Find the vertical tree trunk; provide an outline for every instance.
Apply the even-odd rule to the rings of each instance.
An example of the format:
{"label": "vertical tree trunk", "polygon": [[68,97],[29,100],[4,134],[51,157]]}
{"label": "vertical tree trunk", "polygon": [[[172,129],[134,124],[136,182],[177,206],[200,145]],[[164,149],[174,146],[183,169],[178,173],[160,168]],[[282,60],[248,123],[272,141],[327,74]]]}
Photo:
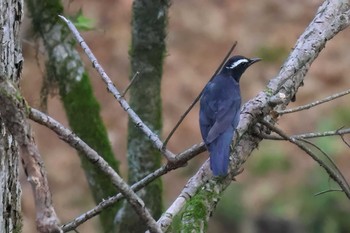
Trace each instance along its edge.
{"label": "vertical tree trunk", "polygon": [[[46,73],[44,89],[49,88],[58,84],[60,94],[70,125],[74,132],[93,148],[118,172],[119,163],[115,158],[108,138],[107,131],[100,116],[100,107],[94,95],[88,74],[85,70],[79,54],[75,48],[75,44],[70,32],[63,23],[59,20],[58,15],[64,14],[64,10],[61,1],[57,0],[46,1],[40,0],[27,0],[27,5],[32,21],[34,32],[41,37],[48,55],[46,63]],[[93,196],[96,203],[100,202],[108,197],[116,194],[117,190],[109,180],[106,175],[100,172],[98,168],[89,162],[84,156],[80,156],[82,165]],[[114,232],[114,217],[117,210],[118,204],[100,213],[100,218],[101,224],[105,233],[109,233]]]}
{"label": "vertical tree trunk", "polygon": [[[136,72],[140,72],[139,78],[133,85],[130,92],[130,105],[141,118],[155,133],[160,134],[162,127],[162,111],[160,91],[163,61],[166,50],[165,43],[169,1],[165,0],[148,1],[146,0],[135,0],[133,3],[132,30],[132,40],[130,54],[132,71],[130,77],[133,77]],[[129,182],[133,183],[137,181],[160,166],[161,156],[159,152],[155,149],[147,137],[129,120],[128,135],[128,146]],[[162,209],[162,185],[161,180],[157,180],[138,193],[156,219],[161,215]],[[135,213],[130,207],[125,207],[118,217],[118,223],[120,232],[143,232],[147,229],[140,223],[139,219]]]}
{"label": "vertical tree trunk", "polygon": [[[1,115],[1,109],[7,107],[2,103],[0,103],[0,233],[15,232],[22,232],[21,204],[20,200],[21,192],[19,181],[19,148],[13,137],[6,128]],[[0,83],[5,82],[11,82],[16,85],[18,84],[22,67],[22,61],[21,45],[19,35],[20,26],[22,18],[23,8],[23,2],[20,0],[9,1],[11,0],[5,0],[0,2]],[[1,95],[5,93],[0,93]]]}

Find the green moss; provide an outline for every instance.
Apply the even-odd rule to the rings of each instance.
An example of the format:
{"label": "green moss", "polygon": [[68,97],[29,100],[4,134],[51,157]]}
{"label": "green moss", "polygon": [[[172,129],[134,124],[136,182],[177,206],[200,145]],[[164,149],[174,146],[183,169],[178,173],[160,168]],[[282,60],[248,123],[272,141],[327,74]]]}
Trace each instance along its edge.
{"label": "green moss", "polygon": [[271,89],[268,88],[263,91],[269,96],[272,96],[274,93],[275,92]]}
{"label": "green moss", "polygon": [[17,224],[14,226],[14,230],[13,228],[12,231],[14,233],[22,233],[23,231],[23,218],[21,213],[17,213],[15,219]]}
{"label": "green moss", "polygon": [[195,196],[186,204],[184,212],[182,216],[182,220],[184,224],[183,224],[181,228],[183,233],[190,232],[206,232],[208,221],[208,219],[207,206],[205,202],[206,198],[201,192],[199,194]]}
{"label": "green moss", "polygon": [[[88,145],[94,149],[107,161],[110,166],[118,172],[119,165],[115,158],[107,136],[107,131],[99,115],[100,107],[93,95],[93,93],[90,82],[86,73],[84,73],[81,81],[74,84],[70,83],[70,91],[67,92],[64,85],[60,84],[61,88],[61,95],[70,125],[75,133],[85,141]],[[111,184],[110,179],[91,163],[86,157],[81,155],[81,161],[89,184],[96,202],[97,203],[108,197],[116,194],[117,192],[116,188]],[[115,206],[112,209],[102,212],[100,217],[106,232],[113,232],[113,217],[119,207]]]}
{"label": "green moss", "polygon": [[203,195],[204,194],[200,192],[192,198],[186,203],[184,207],[180,213],[175,216],[173,221],[167,232],[171,232],[173,233],[180,232],[185,233],[190,232],[188,233],[195,232],[205,232],[208,226],[207,221],[207,211],[205,201],[206,200]]}
{"label": "green moss", "polygon": [[[160,92],[163,67],[163,62],[165,51],[165,41],[169,1],[133,1],[132,32],[132,39],[129,51],[131,62],[131,72],[130,77],[133,77],[136,72],[140,72],[140,76],[130,89],[130,106],[140,117],[147,126],[155,133],[160,135],[162,128],[162,104]],[[129,183],[133,183],[160,167],[162,156],[149,139],[137,128],[131,120],[129,120],[128,129],[128,163],[129,167],[128,174]],[[162,184],[160,178],[157,181],[146,187],[140,195],[145,201],[146,206],[149,208],[155,218],[159,218],[162,212]],[[146,230],[145,226],[139,222],[138,216],[129,207],[124,210],[131,213],[125,213],[120,223],[120,232],[142,232]]]}
{"label": "green moss", "polygon": [[33,31],[36,35],[45,36],[45,34],[49,29],[50,31],[52,26],[57,24],[59,21],[58,15],[63,15],[63,6],[61,2],[62,1],[54,0],[47,1],[37,0],[27,0],[26,3],[31,20],[32,18],[32,23]]}
{"label": "green moss", "polygon": [[[188,201],[186,203],[182,211],[178,215],[174,217],[174,220],[168,232],[179,232],[188,233],[197,232],[207,232],[209,218],[214,210],[215,208],[215,203],[219,202],[222,193],[218,191],[217,181],[216,177],[215,180],[211,180],[195,195]],[[214,201],[214,206],[212,205]]]}

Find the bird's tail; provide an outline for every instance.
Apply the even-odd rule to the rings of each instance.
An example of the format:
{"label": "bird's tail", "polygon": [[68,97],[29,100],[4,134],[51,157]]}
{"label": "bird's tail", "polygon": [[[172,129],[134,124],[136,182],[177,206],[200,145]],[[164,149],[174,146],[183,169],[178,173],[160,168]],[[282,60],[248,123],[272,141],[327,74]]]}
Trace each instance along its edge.
{"label": "bird's tail", "polygon": [[209,144],[208,149],[210,153],[210,166],[214,176],[223,176],[227,175],[228,167],[229,164],[230,146],[232,140],[233,134],[233,132],[225,132],[216,139],[211,143]]}

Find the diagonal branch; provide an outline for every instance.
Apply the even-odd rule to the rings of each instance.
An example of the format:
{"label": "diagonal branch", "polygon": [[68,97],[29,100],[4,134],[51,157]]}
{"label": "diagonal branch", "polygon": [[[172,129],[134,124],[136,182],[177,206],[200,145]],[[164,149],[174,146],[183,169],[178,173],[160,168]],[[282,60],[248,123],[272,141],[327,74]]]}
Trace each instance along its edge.
{"label": "diagonal branch", "polygon": [[[170,163],[161,167],[152,173],[148,175],[141,180],[131,186],[131,189],[136,192],[140,190],[156,179],[169,172],[183,166],[186,162],[205,150],[204,142],[199,145],[195,145],[181,153],[177,155],[178,161],[176,164]],[[72,221],[63,225],[62,228],[65,233],[72,230],[98,214],[105,209],[111,206],[115,203],[123,199],[125,197],[120,193],[115,196],[109,198],[103,201],[96,206],[92,209],[79,216]]]}
{"label": "diagonal branch", "polygon": [[[41,112],[31,107],[29,114],[30,119],[38,123],[47,127],[57,134],[60,139],[66,142],[74,148],[86,155],[97,156],[89,161],[94,162],[102,159],[98,154],[76,135],[52,118]],[[141,189],[156,179],[172,170],[176,169],[183,166],[188,161],[205,150],[204,142],[199,145],[195,145],[181,153],[177,155],[178,159],[176,163],[169,163],[156,170],[156,171],[148,175],[138,182],[132,185],[131,188],[135,192]],[[105,200],[100,203],[94,208],[78,217],[71,222],[64,225],[62,228],[65,232],[72,230],[86,221],[100,213],[103,210],[111,206],[115,203],[120,200],[124,197],[121,193]],[[106,172],[100,166],[99,167],[102,172]]]}
{"label": "diagonal branch", "polygon": [[72,22],[67,19],[63,16],[59,16],[68,26],[71,31],[73,35],[88,57],[92,63],[93,66],[97,71],[107,86],[107,90],[113,95],[120,104],[123,109],[127,112],[130,118],[139,129],[152,141],[154,146],[166,157],[168,161],[172,162],[176,162],[175,155],[167,149],[163,149],[163,144],[159,137],[154,133],[151,130],[140,118],[133,110],[127,102],[122,96],[111,80],[98,62],[96,58]]}
{"label": "diagonal branch", "polygon": [[[91,154],[95,154],[97,158],[89,161],[93,162],[102,159],[98,154],[76,135],[75,135],[68,129],[52,118],[41,112],[31,107],[29,115],[30,119],[38,123],[47,127],[57,134],[60,139],[66,142],[74,148],[86,155]],[[200,153],[206,150],[203,142],[199,145],[195,145],[181,153],[177,155],[178,159],[176,163],[169,163],[156,170],[156,171],[148,175],[138,182],[132,185],[131,188],[135,192],[141,189],[156,179],[172,170],[176,169],[183,166],[188,161]],[[65,232],[72,230],[86,221],[100,213],[103,210],[111,206],[118,201],[124,198],[123,194],[119,194],[105,200],[100,203],[94,208],[78,217],[71,222],[64,225],[62,228]],[[102,172],[104,172],[100,166]]]}
{"label": "diagonal branch", "polygon": [[341,92],[327,97],[323,99],[316,101],[306,105],[300,106],[295,108],[278,111],[278,114],[283,115],[283,114],[292,113],[304,110],[309,109],[316,106],[333,100],[337,98],[339,98],[346,95],[350,93],[350,90],[346,90],[346,91]]}
{"label": "diagonal branch", "polygon": [[31,108],[29,113],[29,117],[34,120],[38,121],[45,125],[57,133],[64,140],[68,143],[72,145],[80,151],[84,153],[88,160],[100,168],[100,170],[106,174],[110,178],[111,182],[115,185],[126,198],[130,204],[149,228],[151,232],[162,232],[161,230],[145,206],[144,202],[137,196],[135,192],[131,190],[127,183],[110,167],[106,161],[84,142],[82,141],[68,129],[62,127],[57,121],[35,109]]}
{"label": "diagonal branch", "polygon": [[140,73],[141,72],[137,71],[132,78],[128,85],[123,92],[122,91],[121,97],[124,98],[126,94],[131,87],[137,80],[139,77]]}
{"label": "diagonal branch", "polygon": [[[329,157],[327,154],[326,157],[331,161],[332,165],[336,168],[337,172],[336,172],[332,169],[320,159],[308,148],[302,143],[300,142],[296,139],[289,137],[282,131],[273,125],[266,121],[262,121],[260,122],[271,130],[275,132],[283,138],[294,144],[299,147],[299,148],[305,152],[322,167],[335,182],[338,183],[341,188],[349,199],[350,199],[350,189],[345,179],[339,171],[339,170],[334,163]],[[323,152],[318,148],[323,154],[325,152]]]}
{"label": "diagonal branch", "polygon": [[22,154],[21,154],[24,170],[28,180],[32,188],[35,201],[36,211],[36,218],[37,230],[42,233],[51,232],[62,232],[59,226],[59,221],[53,206],[52,203],[52,197],[49,188],[46,170],[45,170],[43,161],[33,138],[30,126],[26,119],[26,104],[24,100],[21,96],[17,88],[9,81],[2,81],[0,84],[0,103],[5,106],[0,108],[0,116],[4,119],[6,126],[20,146]]}
{"label": "diagonal branch", "polygon": [[[239,169],[260,142],[260,138],[254,136],[254,132],[253,127],[259,120],[269,115],[272,110],[283,109],[291,100],[301,85],[310,66],[325,46],[326,42],[331,39],[338,33],[350,24],[350,7],[347,0],[328,0],[321,5],[315,17],[297,41],[295,46],[277,76],[269,82],[266,91],[260,93],[253,99],[244,105],[241,113],[239,125],[236,130],[239,140],[231,154],[230,173],[234,176],[235,172]],[[223,192],[228,185],[231,175],[224,179],[216,181],[217,185],[208,190],[207,195],[202,193],[202,201],[211,205],[216,205],[211,201],[204,198],[210,198],[210,194],[214,190],[219,193]],[[176,211],[169,217],[164,215],[157,221],[164,231],[171,225],[173,217],[180,211]],[[192,179],[198,179],[199,184],[192,184],[197,191],[202,186],[198,185],[204,180],[208,179],[208,177],[199,177],[203,173],[198,172]],[[204,205],[203,212],[212,210],[211,206]],[[184,202],[176,209],[181,210],[185,202]],[[200,170],[206,170],[208,166],[202,166]],[[182,198],[180,195],[175,201]]]}

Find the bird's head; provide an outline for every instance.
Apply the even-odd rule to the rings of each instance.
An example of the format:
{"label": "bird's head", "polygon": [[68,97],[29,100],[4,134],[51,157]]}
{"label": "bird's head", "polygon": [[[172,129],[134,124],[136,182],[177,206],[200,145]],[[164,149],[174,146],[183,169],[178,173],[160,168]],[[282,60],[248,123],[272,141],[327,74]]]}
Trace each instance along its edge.
{"label": "bird's head", "polygon": [[237,55],[239,56],[234,56],[232,57],[226,62],[221,71],[221,73],[228,74],[238,82],[239,82],[241,76],[248,67],[257,62],[261,60],[260,58],[254,58],[250,59],[243,56]]}

